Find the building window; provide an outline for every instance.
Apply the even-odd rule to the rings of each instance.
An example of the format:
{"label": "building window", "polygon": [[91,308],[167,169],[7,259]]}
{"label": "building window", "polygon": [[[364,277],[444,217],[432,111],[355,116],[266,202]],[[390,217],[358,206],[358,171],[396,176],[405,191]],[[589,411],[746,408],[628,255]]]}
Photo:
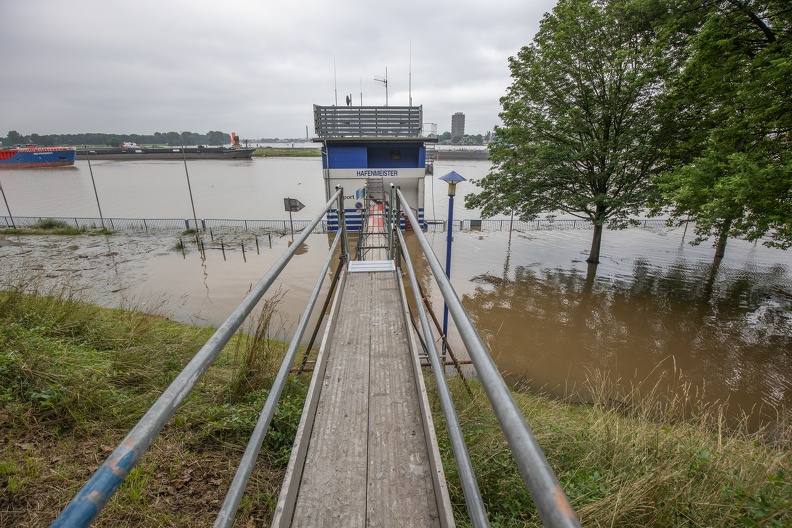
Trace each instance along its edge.
{"label": "building window", "polygon": [[399,160],[401,159],[401,155],[400,150],[391,150],[390,155],[390,159],[393,160]]}

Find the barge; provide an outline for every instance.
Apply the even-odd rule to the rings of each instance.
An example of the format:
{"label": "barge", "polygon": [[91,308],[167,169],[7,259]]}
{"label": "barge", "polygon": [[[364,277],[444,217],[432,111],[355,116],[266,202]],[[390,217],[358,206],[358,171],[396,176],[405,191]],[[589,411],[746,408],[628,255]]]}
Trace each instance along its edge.
{"label": "barge", "polygon": [[255,149],[251,147],[145,147],[137,145],[125,145],[121,147],[95,147],[80,148],[77,152],[77,159],[130,161],[135,160],[171,160],[194,159],[251,159]]}

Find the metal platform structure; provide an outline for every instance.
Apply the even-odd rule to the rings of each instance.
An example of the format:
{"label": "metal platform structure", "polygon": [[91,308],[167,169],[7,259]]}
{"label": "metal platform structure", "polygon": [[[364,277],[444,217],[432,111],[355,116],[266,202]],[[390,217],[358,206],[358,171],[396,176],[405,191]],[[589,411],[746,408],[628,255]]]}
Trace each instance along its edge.
{"label": "metal platform structure", "polygon": [[[231,526],[317,301],[334,258],[339,260],[332,301],[287,470],[271,526],[430,526],[449,527],[455,524],[424,381],[425,375],[433,375],[471,526],[487,527],[489,522],[453,405],[435,335],[421,301],[420,289],[398,220],[403,214],[412,225],[419,223],[403,193],[394,186],[382,201],[369,200],[365,229],[369,246],[363,259],[352,261],[342,202],[344,190],[338,188],[315,218],[207,342],[55,520],[51,526],[88,526],[96,517],[204,373],[322,219],[325,210],[338,206],[340,224],[326,259],[214,524],[215,528]],[[538,444],[420,229],[414,234],[447,305],[514,456],[515,461],[546,527],[579,527],[578,520]],[[408,303],[408,290],[417,309],[418,325]],[[429,361],[430,370],[421,367],[422,361]]]}

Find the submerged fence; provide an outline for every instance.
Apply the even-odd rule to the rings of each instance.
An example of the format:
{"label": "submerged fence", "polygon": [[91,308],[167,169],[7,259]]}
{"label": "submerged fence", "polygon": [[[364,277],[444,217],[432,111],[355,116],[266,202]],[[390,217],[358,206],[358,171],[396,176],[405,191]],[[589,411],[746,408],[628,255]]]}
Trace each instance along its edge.
{"label": "submerged fence", "polygon": [[[296,231],[301,231],[312,222],[305,220],[273,220],[198,219],[198,228],[204,230],[216,228],[223,228],[237,230],[267,232],[288,232],[292,227]],[[195,228],[195,220],[174,218],[166,219],[138,218],[111,218],[105,217],[104,222],[105,228],[112,231],[151,232],[165,232],[182,231]],[[80,230],[97,230],[102,228],[102,218],[74,217],[18,217],[0,216],[0,229],[13,227],[22,228],[34,227],[45,221],[55,221],[68,227]],[[327,233],[327,222],[323,221],[314,228],[313,233]]]}
{"label": "submerged fence", "polygon": [[[475,230],[494,231],[509,230],[524,231],[547,230],[593,229],[592,221],[580,219],[540,219],[529,221],[502,219],[467,219],[454,221],[453,226],[455,231],[470,231]],[[307,220],[265,220],[243,219],[198,219],[198,227],[203,230],[220,228],[247,231],[282,233],[291,230],[300,231],[312,223]],[[182,231],[196,228],[194,219],[166,218],[104,218],[105,228],[113,231],[154,232]],[[102,219],[86,217],[57,217],[35,216],[20,217],[0,216],[0,229],[13,227],[22,228],[33,227],[44,221],[53,220],[80,230],[97,230],[102,228]],[[634,227],[654,228],[667,227],[667,219],[636,219],[632,222]],[[446,220],[427,220],[427,230],[431,232],[445,232],[447,225]],[[314,228],[313,233],[327,233],[327,221],[323,220]]]}

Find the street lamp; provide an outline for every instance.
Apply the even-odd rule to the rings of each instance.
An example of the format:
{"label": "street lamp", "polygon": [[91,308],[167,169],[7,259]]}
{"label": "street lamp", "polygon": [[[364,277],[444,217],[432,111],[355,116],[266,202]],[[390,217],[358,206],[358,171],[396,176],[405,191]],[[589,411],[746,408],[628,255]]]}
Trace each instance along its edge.
{"label": "street lamp", "polygon": [[[448,185],[448,195],[449,199],[448,208],[447,239],[446,262],[445,271],[447,277],[450,281],[452,243],[453,239],[453,212],[454,198],[456,191],[456,186],[458,182],[466,181],[466,179],[454,171],[452,171],[438,179],[445,181]],[[448,308],[444,300],[443,325],[442,331],[447,341],[448,315]],[[446,345],[444,340],[442,346],[442,351],[443,357],[445,357]]]}

